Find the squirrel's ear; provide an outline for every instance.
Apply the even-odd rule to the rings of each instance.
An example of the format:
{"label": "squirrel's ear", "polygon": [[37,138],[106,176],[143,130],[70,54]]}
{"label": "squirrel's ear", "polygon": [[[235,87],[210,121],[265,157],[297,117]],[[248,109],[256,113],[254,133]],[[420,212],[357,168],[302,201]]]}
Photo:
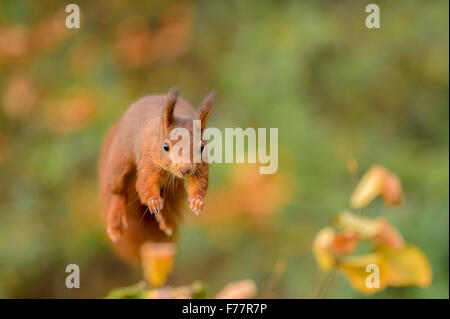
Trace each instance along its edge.
{"label": "squirrel's ear", "polygon": [[166,102],[163,112],[163,117],[162,115],[163,123],[165,128],[168,129],[172,126],[173,122],[173,114],[174,108],[178,98],[179,92],[179,88],[175,86],[168,91]]}
{"label": "squirrel's ear", "polygon": [[204,128],[208,119],[210,112],[215,102],[216,95],[216,91],[212,91],[205,97],[200,106],[198,111],[198,115],[197,117],[201,122],[201,130],[203,131]]}

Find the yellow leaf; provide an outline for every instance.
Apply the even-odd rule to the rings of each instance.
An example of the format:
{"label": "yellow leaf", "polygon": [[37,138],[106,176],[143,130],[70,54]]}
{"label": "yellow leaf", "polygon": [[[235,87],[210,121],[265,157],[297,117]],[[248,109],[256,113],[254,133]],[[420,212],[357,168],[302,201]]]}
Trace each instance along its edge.
{"label": "yellow leaf", "polygon": [[380,194],[382,188],[383,182],[383,175],[384,175],[379,167],[372,167],[362,178],[355,189],[351,198],[350,203],[351,207],[355,209],[359,209],[368,205],[374,198]]}
{"label": "yellow leaf", "polygon": [[401,249],[394,249],[386,247],[381,247],[377,249],[380,254],[382,254],[386,262],[386,269],[388,284],[391,286],[409,286],[413,285],[423,287],[421,288],[427,287],[431,284],[432,278],[432,271],[426,256],[424,254],[417,246],[408,245]]}
{"label": "yellow leaf", "polygon": [[[378,253],[372,253],[366,255],[360,256],[356,256],[347,258],[339,263],[339,268],[341,272],[345,275],[354,289],[364,294],[369,295],[379,292],[386,288],[387,286],[386,274],[383,272],[387,269],[384,265],[384,260],[383,256]],[[380,271],[379,274],[380,275],[379,286],[378,288],[372,287],[372,288],[367,285],[368,276],[372,273],[367,269],[367,266],[374,264],[378,266]]]}
{"label": "yellow leaf", "polygon": [[331,246],[333,242],[335,235],[334,230],[330,227],[326,227],[317,233],[313,243],[313,251],[319,266],[322,270],[327,271],[331,270],[335,265],[335,257],[331,251]]}
{"label": "yellow leaf", "polygon": [[335,221],[336,226],[346,229],[349,229],[356,232],[362,239],[370,239],[374,237],[379,231],[379,225],[376,220],[363,217],[347,212],[342,212],[336,216]]}
{"label": "yellow leaf", "polygon": [[174,260],[175,252],[175,245],[171,243],[147,243],[142,246],[140,251],[143,270],[145,278],[151,286],[156,287],[162,286],[165,282],[172,269]]}
{"label": "yellow leaf", "polygon": [[383,167],[378,165],[373,165],[369,170],[362,178],[356,187],[351,197],[350,202],[351,207],[355,209],[359,209],[368,205],[376,196],[381,195],[386,205],[391,206],[400,204],[403,200],[403,195],[401,183],[398,177],[387,170]]}
{"label": "yellow leaf", "polygon": [[[432,278],[432,273],[431,268],[426,257],[420,249],[411,245],[407,245],[400,249],[396,249],[387,247],[376,248],[375,252],[367,255],[350,257],[340,262],[338,267],[347,278],[354,289],[364,294],[369,295],[380,291],[390,286],[396,287],[413,285],[423,287],[427,287],[431,284]],[[379,288],[370,287],[367,282],[368,278],[371,273],[366,267],[373,264],[379,267]]]}

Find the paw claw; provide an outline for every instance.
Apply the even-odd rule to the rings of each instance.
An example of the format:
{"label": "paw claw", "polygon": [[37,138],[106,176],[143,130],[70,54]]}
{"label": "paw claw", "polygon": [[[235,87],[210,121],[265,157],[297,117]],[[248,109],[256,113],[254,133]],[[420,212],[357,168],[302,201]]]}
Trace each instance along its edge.
{"label": "paw claw", "polygon": [[148,201],[148,205],[147,205],[151,213],[153,214],[161,212],[164,206],[164,203],[162,198],[160,197],[153,197]]}
{"label": "paw claw", "polygon": [[193,198],[189,198],[188,200],[190,204],[190,209],[195,213],[193,214],[198,215],[200,214],[202,210],[204,205],[204,201],[203,197],[199,196],[194,196]]}

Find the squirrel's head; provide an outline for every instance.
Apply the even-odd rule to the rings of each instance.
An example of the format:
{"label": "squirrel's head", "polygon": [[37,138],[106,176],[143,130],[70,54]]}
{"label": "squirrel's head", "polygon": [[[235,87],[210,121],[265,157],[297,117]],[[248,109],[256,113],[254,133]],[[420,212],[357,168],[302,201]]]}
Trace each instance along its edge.
{"label": "squirrel's head", "polygon": [[174,87],[167,93],[166,103],[163,109],[161,120],[159,144],[159,163],[164,169],[181,178],[195,174],[201,165],[205,165],[202,155],[205,147],[205,143],[202,139],[202,134],[209,116],[210,112],[215,101],[215,91],[211,92],[205,97],[193,118],[175,118],[174,114],[179,92],[178,88]]}

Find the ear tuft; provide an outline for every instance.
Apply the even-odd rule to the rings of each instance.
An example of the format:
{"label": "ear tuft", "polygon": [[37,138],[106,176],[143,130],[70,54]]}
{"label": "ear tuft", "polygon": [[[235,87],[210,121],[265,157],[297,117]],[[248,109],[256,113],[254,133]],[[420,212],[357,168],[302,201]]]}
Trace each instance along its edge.
{"label": "ear tuft", "polygon": [[167,129],[169,129],[173,123],[173,114],[174,108],[178,98],[179,92],[179,87],[175,86],[171,88],[167,94],[167,98],[163,113],[164,127]]}
{"label": "ear tuft", "polygon": [[203,131],[204,128],[208,119],[210,112],[215,102],[216,96],[216,91],[213,90],[213,91],[208,94],[203,100],[200,106],[198,113],[198,119],[201,120],[201,130]]}
{"label": "ear tuft", "polygon": [[179,95],[180,90],[178,86],[174,86],[172,87],[171,87],[167,94],[168,100],[173,101],[173,103],[176,103],[177,100]]}

